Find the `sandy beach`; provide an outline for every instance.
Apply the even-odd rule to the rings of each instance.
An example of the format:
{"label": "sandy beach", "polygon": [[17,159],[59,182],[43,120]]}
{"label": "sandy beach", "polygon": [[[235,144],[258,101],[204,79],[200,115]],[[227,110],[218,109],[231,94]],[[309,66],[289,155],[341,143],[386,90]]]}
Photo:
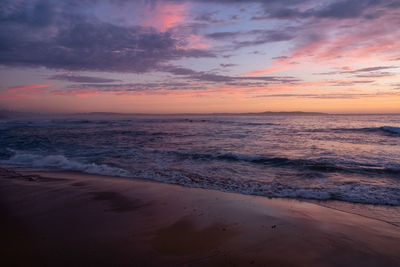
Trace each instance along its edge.
{"label": "sandy beach", "polygon": [[239,266],[400,266],[400,228],[397,224],[346,212],[313,203],[287,199],[273,199],[177,186],[140,180],[62,172],[14,171],[1,169],[0,188],[1,266]]}
{"label": "sandy beach", "polygon": [[189,266],[400,267],[400,0],[134,0],[0,0],[0,267],[13,267]]}

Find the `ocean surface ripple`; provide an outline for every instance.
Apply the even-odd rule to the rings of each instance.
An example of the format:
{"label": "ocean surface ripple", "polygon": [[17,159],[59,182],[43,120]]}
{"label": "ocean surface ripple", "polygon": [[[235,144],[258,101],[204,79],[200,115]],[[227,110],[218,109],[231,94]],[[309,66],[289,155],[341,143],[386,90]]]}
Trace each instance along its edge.
{"label": "ocean surface ripple", "polygon": [[327,200],[338,200],[346,202],[400,206],[400,115],[357,115],[279,116],[202,116],[198,115],[174,116],[127,115],[95,117],[81,115],[53,119],[19,120],[0,120],[0,164],[13,167],[49,169],[54,170],[70,170],[102,175],[139,178],[194,187],[215,189],[223,191],[272,197]]}

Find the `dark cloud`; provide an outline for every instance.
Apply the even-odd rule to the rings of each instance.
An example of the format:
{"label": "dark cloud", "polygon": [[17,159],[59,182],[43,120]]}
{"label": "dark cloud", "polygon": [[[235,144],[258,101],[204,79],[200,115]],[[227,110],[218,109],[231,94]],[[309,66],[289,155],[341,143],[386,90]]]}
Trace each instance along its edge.
{"label": "dark cloud", "polygon": [[361,1],[357,0],[346,0],[342,1],[334,2],[319,10],[311,10],[309,14],[317,17],[328,18],[354,18],[361,17],[365,11],[367,9],[380,3],[382,1],[376,0],[365,0]]}
{"label": "dark cloud", "polygon": [[397,66],[377,66],[375,67],[362,68],[358,69],[349,71],[344,71],[340,73],[355,73],[372,72],[384,70],[398,68]]}
{"label": "dark cloud", "polygon": [[0,32],[2,43],[6,45],[0,51],[0,62],[5,65],[40,66],[72,70],[85,70],[131,72],[144,72],[150,70],[159,63],[168,60],[178,58],[181,51],[176,50],[176,41],[172,39],[169,33],[158,33],[143,27],[126,28],[96,21],[80,21],[59,30],[55,36],[48,38],[42,38],[30,37],[28,33],[23,33],[21,37],[9,36],[11,32],[4,31]]}
{"label": "dark cloud", "polygon": [[240,32],[216,32],[214,33],[206,34],[206,37],[213,39],[223,39],[235,37],[240,35]]}
{"label": "dark cloud", "polygon": [[[130,72],[140,73],[155,69],[161,62],[188,57],[210,57],[214,56],[211,52],[197,49],[185,49],[179,48],[183,40],[178,40],[169,32],[158,32],[154,29],[148,27],[134,26],[130,27],[113,24],[101,21],[91,16],[87,16],[77,13],[68,13],[60,11],[60,7],[56,1],[7,1],[1,5],[0,18],[2,22],[0,26],[0,64],[12,66],[28,66],[32,67],[41,66],[58,69]],[[72,5],[73,1],[60,2],[65,5]]]}
{"label": "dark cloud", "polygon": [[194,20],[203,22],[216,24],[221,23],[225,22],[224,21],[223,19],[217,18],[218,13],[216,12],[212,12],[210,13],[203,13],[195,17]]}
{"label": "dark cloud", "polygon": [[[275,84],[291,84],[299,82],[300,80],[293,77],[265,76],[259,77],[251,77],[231,76],[221,75],[213,73],[203,72],[181,67],[171,66],[166,66],[157,70],[173,74],[175,76],[173,79],[167,78],[162,82],[134,83],[110,83],[84,82],[85,83],[71,85],[62,90],[55,90],[54,93],[67,93],[71,91],[75,93],[86,90],[90,90],[100,92],[125,93],[143,92],[151,94],[155,93],[159,94],[168,91],[181,90],[179,91],[196,90],[206,90],[222,84],[228,86],[234,86],[242,88],[259,87],[257,88],[264,87]],[[193,81],[199,81],[199,83],[193,83]]]}
{"label": "dark cloud", "polygon": [[0,22],[4,24],[5,23],[16,23],[28,25],[32,27],[41,27],[49,25],[53,20],[55,11],[54,6],[48,3],[50,1],[33,1],[29,2],[11,1],[3,0],[0,7]]}
{"label": "dark cloud", "polygon": [[398,0],[353,0],[331,1],[310,1],[304,0],[302,1],[284,1],[288,3],[279,4],[275,1],[258,1],[263,3],[265,10],[264,15],[254,16],[251,20],[262,20],[274,18],[275,19],[300,19],[315,18],[319,19],[323,18],[340,19],[348,19],[357,18],[374,19],[378,18],[391,8],[399,8]]}
{"label": "dark cloud", "polygon": [[220,66],[224,68],[232,67],[237,66],[238,66],[238,64],[234,64],[226,63],[228,64],[221,63]]}
{"label": "dark cloud", "polygon": [[75,84],[67,87],[67,88],[59,90],[53,90],[52,92],[56,94],[78,94],[81,92],[89,91],[109,93],[124,94],[144,93],[151,94],[164,94],[169,91],[182,90],[201,90],[206,88],[200,85],[193,85],[192,83],[186,82],[164,81],[166,82],[159,82],[137,83],[125,83],[103,84],[93,83]]}
{"label": "dark cloud", "polygon": [[[208,3],[229,4],[238,4],[245,3],[243,4],[254,3],[259,3],[270,6],[279,5],[286,5],[302,3],[306,2],[310,2],[310,0],[168,0],[166,1],[173,2],[199,2]],[[162,0],[158,0],[159,1],[164,1]],[[157,0],[153,0],[153,1],[157,1]]]}
{"label": "dark cloud", "polygon": [[286,19],[296,18],[300,17],[304,17],[304,15],[299,11],[295,9],[283,8],[276,8],[278,9],[270,10],[266,10],[265,14],[262,16],[255,16],[251,18],[251,20],[256,21],[261,20],[265,20],[273,18]]}
{"label": "dark cloud", "polygon": [[175,89],[184,87],[188,87],[191,85],[186,82],[150,82],[146,83],[123,83],[105,84],[89,83],[85,83],[77,85],[72,85],[67,88],[72,89],[94,89],[101,91],[107,91],[111,92],[120,91],[136,91],[155,90],[166,89],[170,90],[175,88]]}
{"label": "dark cloud", "polygon": [[375,81],[371,80],[361,80],[357,81],[341,81],[332,83],[332,86],[353,86],[357,84],[365,84],[372,83]]}
{"label": "dark cloud", "polygon": [[48,78],[52,80],[57,80],[73,82],[80,83],[104,83],[117,82],[121,80],[103,78],[99,77],[84,76],[74,75],[62,74],[58,74],[60,75],[54,75]]}
{"label": "dark cloud", "polygon": [[196,75],[200,72],[197,72],[193,70],[186,68],[180,67],[168,66],[159,70],[161,71],[168,72],[173,74],[176,75],[183,75],[185,76]]}
{"label": "dark cloud", "polygon": [[275,42],[288,41],[292,40],[297,36],[296,31],[294,27],[289,27],[285,28],[276,30],[254,30],[247,33],[247,34],[254,35],[256,37],[252,40],[239,41],[235,42],[235,46],[238,48],[249,46],[258,45]]}
{"label": "dark cloud", "polygon": [[[285,27],[280,29],[272,30],[253,30],[246,32],[218,32],[207,34],[206,37],[219,40],[231,39],[231,45],[225,46],[226,51],[239,49],[245,47],[260,45],[269,43],[285,41],[290,41],[296,38],[299,33],[299,29],[295,27]],[[260,51],[255,51],[254,54],[260,53]]]}
{"label": "dark cloud", "polygon": [[322,18],[345,19],[358,18],[363,17],[367,19],[373,19],[378,17],[382,14],[382,10],[377,9],[374,7],[388,8],[388,4],[395,2],[395,0],[367,0],[363,1],[355,0],[345,0],[343,1],[334,1],[330,2],[326,1],[321,4],[305,10],[302,10],[298,8],[279,8],[271,10],[266,10],[266,17],[273,18],[285,19],[296,18]]}
{"label": "dark cloud", "polygon": [[[217,57],[213,51],[196,49],[183,49],[188,42],[185,38],[193,34],[200,34],[207,23],[220,21],[217,12],[202,13],[194,17],[195,21],[206,22],[178,26],[166,32],[160,32],[152,28],[140,26],[130,26],[101,20],[91,13],[95,6],[104,3],[122,8],[133,1],[123,0],[67,0],[63,1],[49,0],[3,0],[0,6],[0,64],[10,66],[28,66],[32,67],[43,66],[49,68],[72,70],[108,71],[140,73],[158,69],[168,61],[181,59],[187,57]],[[162,0],[173,2],[197,2],[221,4],[239,4],[258,3],[261,7],[259,15],[263,18],[297,19],[308,18],[331,18],[344,19],[365,16],[375,17],[373,11],[397,7],[395,0],[360,0],[324,1],[320,2],[308,0]],[[297,46],[318,41],[322,34],[318,26],[316,30],[303,25],[296,27],[284,27],[243,32],[230,31],[209,33],[205,37],[223,40],[231,38],[231,43],[222,52],[256,45],[293,40]],[[158,0],[142,0],[136,2],[154,4]],[[231,19],[236,19],[238,15],[233,15]]]}
{"label": "dark cloud", "polygon": [[[229,40],[230,44],[224,46],[223,51],[234,51],[238,49],[246,47],[259,45],[276,42],[286,41],[290,41],[296,38],[299,32],[297,28],[293,27],[285,27],[274,30],[253,30],[245,32],[234,31],[230,32],[217,32],[206,34],[205,36],[210,39],[226,41]],[[260,51],[253,53],[256,54],[260,52]]]}
{"label": "dark cloud", "polygon": [[162,71],[171,73],[177,75],[183,76],[192,80],[197,80],[205,82],[219,83],[223,83],[243,81],[248,81],[246,82],[255,81],[262,81],[266,83],[275,83],[273,84],[282,83],[295,83],[300,81],[299,79],[292,77],[268,76],[233,76],[221,75],[213,73],[195,71],[190,69],[179,67],[171,66],[167,66],[162,69]]}
{"label": "dark cloud", "polygon": [[375,66],[377,67],[372,67],[356,69],[357,70],[343,71],[339,73],[344,74],[353,74],[357,77],[362,78],[372,78],[387,77],[394,76],[394,74],[389,72],[383,72],[382,70],[394,69],[399,67],[393,66]]}
{"label": "dark cloud", "polygon": [[360,74],[356,75],[356,77],[365,78],[371,78],[388,77],[395,76],[395,74],[388,72],[370,72],[372,73]]}
{"label": "dark cloud", "polygon": [[315,74],[322,75],[327,75],[346,74],[353,74],[357,76],[358,77],[378,77],[393,76],[394,74],[387,72],[380,72],[383,70],[395,69],[399,67],[396,66],[374,66],[376,67],[359,68],[361,69],[352,70],[338,71],[334,71],[322,73],[317,73]]}

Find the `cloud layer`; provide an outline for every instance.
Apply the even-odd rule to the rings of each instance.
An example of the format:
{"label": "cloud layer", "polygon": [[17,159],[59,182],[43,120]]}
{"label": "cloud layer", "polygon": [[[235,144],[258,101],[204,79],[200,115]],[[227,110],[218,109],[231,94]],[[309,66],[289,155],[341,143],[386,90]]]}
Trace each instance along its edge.
{"label": "cloud layer", "polygon": [[[0,63],[4,65],[21,66],[43,66],[49,68],[72,70],[83,70],[140,73],[152,70],[161,63],[170,60],[188,57],[210,57],[214,55],[209,51],[203,51],[196,49],[186,49],[179,46],[186,40],[174,38],[169,31],[158,31],[154,28],[140,25],[118,25],[103,21],[94,16],[84,14],[79,8],[78,2],[71,1],[61,4],[57,1],[6,1],[2,6],[0,12]],[[75,8],[79,11],[72,12]]]}
{"label": "cloud layer", "polygon": [[[185,95],[209,97],[210,102],[216,96],[227,99],[234,95],[249,99],[293,98],[314,99],[346,99],[388,96],[397,97],[400,65],[400,4],[398,0],[161,0],[17,0],[3,0],[0,6],[0,78],[4,81],[0,88],[2,99],[26,98],[30,91],[36,96],[78,96],[87,97],[103,95]],[[19,73],[29,74],[19,78]]]}

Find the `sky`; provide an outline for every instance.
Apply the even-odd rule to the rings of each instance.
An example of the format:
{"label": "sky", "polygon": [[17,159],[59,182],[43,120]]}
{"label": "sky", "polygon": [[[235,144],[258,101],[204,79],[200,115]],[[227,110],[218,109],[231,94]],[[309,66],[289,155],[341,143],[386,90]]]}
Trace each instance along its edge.
{"label": "sky", "polygon": [[56,113],[75,112],[170,113],[257,112],[268,111],[305,111],[339,113],[400,113],[400,0],[394,0],[153,0],[0,0],[0,109]]}

